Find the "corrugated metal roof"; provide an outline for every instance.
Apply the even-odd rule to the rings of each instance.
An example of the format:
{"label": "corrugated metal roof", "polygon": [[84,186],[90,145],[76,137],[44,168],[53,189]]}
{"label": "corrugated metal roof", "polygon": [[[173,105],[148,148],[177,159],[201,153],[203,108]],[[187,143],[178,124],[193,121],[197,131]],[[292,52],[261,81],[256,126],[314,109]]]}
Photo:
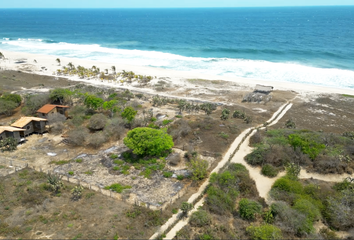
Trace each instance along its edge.
{"label": "corrugated metal roof", "polygon": [[35,117],[21,117],[21,118],[12,124],[11,125],[11,126],[21,128],[25,126],[32,121],[47,121],[47,119]]}
{"label": "corrugated metal roof", "polygon": [[45,105],[36,112],[41,113],[47,114],[48,113],[52,110],[57,107],[64,108],[69,108],[69,106],[59,105],[45,104],[47,105]]}
{"label": "corrugated metal roof", "polygon": [[0,134],[6,131],[11,132],[21,131],[25,131],[24,129],[14,128],[16,127],[4,126],[0,126]]}

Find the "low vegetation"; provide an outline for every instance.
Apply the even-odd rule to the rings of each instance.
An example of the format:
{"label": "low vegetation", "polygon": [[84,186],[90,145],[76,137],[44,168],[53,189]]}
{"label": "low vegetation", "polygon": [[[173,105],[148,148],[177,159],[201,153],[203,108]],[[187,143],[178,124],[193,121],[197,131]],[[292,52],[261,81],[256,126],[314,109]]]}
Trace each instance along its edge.
{"label": "low vegetation", "polygon": [[352,174],[354,171],[354,152],[351,146],[354,144],[354,141],[351,137],[350,133],[343,133],[343,135],[330,134],[321,132],[315,132],[304,130],[284,129],[278,130],[270,130],[262,134],[258,132],[251,138],[251,142],[255,147],[253,152],[246,156],[246,160],[250,165],[262,167],[262,174],[266,176],[273,177],[277,175],[278,171],[284,170],[289,163],[294,163],[304,168],[309,171],[316,172],[324,174],[329,173],[339,173],[337,174],[347,173]]}

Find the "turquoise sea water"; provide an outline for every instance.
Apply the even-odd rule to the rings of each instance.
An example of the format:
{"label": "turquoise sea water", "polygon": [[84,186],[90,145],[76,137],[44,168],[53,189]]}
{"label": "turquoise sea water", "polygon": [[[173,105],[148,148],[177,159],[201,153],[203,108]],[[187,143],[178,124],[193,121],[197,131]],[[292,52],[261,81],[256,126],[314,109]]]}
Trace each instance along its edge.
{"label": "turquoise sea water", "polygon": [[81,58],[115,63],[118,67],[120,63],[196,72],[225,76],[232,76],[279,81],[296,82],[345,88],[354,88],[354,6],[350,7],[244,8],[190,9],[44,9],[0,9],[0,51],[5,50]]}

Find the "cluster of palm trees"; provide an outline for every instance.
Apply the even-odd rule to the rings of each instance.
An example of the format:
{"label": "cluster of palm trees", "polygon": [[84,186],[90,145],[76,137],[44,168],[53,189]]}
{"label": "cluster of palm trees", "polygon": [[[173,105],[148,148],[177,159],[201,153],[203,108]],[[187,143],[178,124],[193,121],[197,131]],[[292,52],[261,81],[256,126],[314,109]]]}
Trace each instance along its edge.
{"label": "cluster of palm trees", "polygon": [[[119,82],[123,84],[125,82],[132,83],[130,82],[136,81],[141,84],[145,84],[151,81],[153,78],[152,76],[138,75],[131,71],[128,72],[124,70],[118,73],[116,71],[116,67],[114,66],[111,67],[111,74],[108,69],[104,69],[102,72],[101,69],[95,66],[90,67],[92,68],[87,68],[80,66],[75,67],[70,61],[67,65],[62,67],[62,69],[58,69],[56,72],[57,75],[72,76],[76,75],[83,79],[95,79],[105,81],[117,83]],[[61,62],[59,58],[57,58],[56,61],[60,67],[61,66]]]}

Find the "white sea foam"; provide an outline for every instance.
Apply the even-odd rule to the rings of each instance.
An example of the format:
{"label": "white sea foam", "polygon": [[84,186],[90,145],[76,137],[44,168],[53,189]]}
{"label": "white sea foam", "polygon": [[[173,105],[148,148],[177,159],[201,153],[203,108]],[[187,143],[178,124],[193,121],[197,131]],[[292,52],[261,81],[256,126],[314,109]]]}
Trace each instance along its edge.
{"label": "white sea foam", "polygon": [[[211,58],[189,57],[174,54],[155,51],[132,50],[109,48],[103,47],[97,44],[75,44],[62,42],[58,43],[49,43],[40,39],[24,39],[12,40],[4,38],[0,41],[2,49],[12,51],[21,51],[39,54],[46,54],[88,59],[108,62],[134,65],[158,67],[184,71],[191,71],[208,74],[224,76],[252,78],[276,81],[294,82],[343,88],[354,88],[354,71],[339,69],[329,69],[317,68],[289,62],[277,63],[266,61],[223,58]],[[138,44],[134,42],[123,42],[122,45]]]}

